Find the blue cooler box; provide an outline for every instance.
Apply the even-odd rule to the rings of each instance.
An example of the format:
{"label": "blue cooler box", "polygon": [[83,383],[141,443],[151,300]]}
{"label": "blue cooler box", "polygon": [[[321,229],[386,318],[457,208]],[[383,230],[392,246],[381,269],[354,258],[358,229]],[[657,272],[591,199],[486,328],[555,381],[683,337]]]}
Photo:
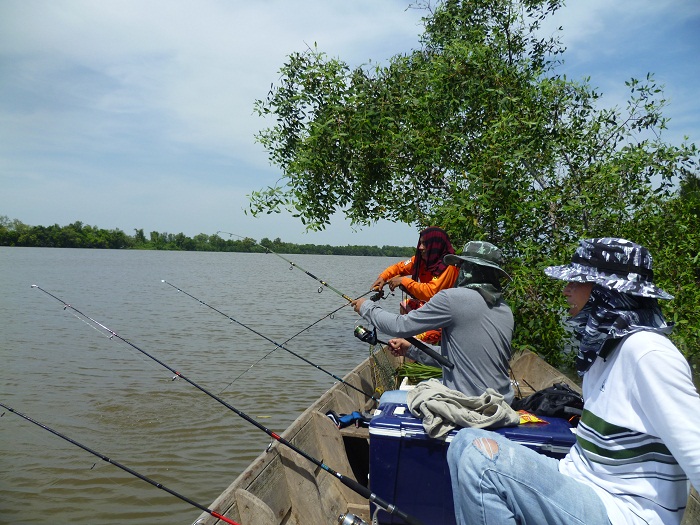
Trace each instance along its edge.
{"label": "blue cooler box", "polygon": [[[407,408],[404,391],[391,391],[384,394],[369,426],[370,440],[370,488],[373,493],[428,525],[455,525],[455,521],[451,482],[446,456],[449,443],[458,430],[451,431],[446,440],[430,438],[423,429],[422,420],[414,417]],[[566,419],[538,416],[549,424],[533,423],[496,429],[492,431],[548,456],[563,458],[575,441],[574,430]],[[380,524],[404,524],[401,519],[380,510],[378,518]]]}

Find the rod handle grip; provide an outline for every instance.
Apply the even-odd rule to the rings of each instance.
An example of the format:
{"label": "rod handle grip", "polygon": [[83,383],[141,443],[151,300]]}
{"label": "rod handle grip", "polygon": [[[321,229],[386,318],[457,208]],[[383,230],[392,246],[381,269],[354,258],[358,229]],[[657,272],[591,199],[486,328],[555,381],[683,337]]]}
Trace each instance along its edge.
{"label": "rod handle grip", "polygon": [[407,340],[413,345],[434,359],[443,366],[451,370],[454,368],[454,364],[443,356],[437,352],[421,341],[414,337],[408,337]]}
{"label": "rod handle grip", "polygon": [[393,505],[380,498],[366,487],[354,480],[345,476],[338,474],[339,479],[349,488],[358,494],[373,502],[391,515],[395,515],[402,519],[407,525],[424,525],[422,521],[405,513]]}

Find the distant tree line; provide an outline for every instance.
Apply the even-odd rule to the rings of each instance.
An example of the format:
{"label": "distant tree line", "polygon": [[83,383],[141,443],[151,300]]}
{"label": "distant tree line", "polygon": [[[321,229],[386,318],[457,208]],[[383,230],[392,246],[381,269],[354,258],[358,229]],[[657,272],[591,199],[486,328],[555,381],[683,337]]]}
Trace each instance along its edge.
{"label": "distant tree line", "polygon": [[258,243],[254,238],[226,239],[216,234],[212,235],[201,233],[192,238],[181,233],[175,234],[153,231],[146,235],[143,229],[135,229],[131,236],[119,229],[108,230],[84,224],[79,221],[63,226],[56,224],[49,226],[29,226],[16,219],[10,219],[6,216],[0,216],[0,246],[75,248],[121,249],[227,252],[264,252],[262,245],[277,253],[294,254],[348,255],[363,256],[411,257],[414,253],[416,248],[396,246],[339,246],[287,243],[278,238],[271,240],[265,237]]}

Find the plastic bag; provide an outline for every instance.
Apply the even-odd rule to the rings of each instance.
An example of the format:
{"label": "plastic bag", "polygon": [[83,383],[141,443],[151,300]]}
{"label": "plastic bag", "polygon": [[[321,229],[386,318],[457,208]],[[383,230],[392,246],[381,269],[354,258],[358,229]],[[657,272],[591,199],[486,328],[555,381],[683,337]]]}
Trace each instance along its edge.
{"label": "plastic bag", "polygon": [[584,404],[583,398],[566,383],[557,383],[552,386],[536,392],[528,397],[514,401],[511,406],[516,410],[524,410],[539,415],[565,418],[570,420],[575,419],[576,424],[582,412]]}

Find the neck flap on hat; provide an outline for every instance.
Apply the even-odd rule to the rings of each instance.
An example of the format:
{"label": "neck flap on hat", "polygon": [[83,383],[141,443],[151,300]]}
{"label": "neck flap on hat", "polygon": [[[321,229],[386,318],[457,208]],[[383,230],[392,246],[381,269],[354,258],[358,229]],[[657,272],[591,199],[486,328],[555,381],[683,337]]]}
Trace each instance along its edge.
{"label": "neck flap on hat", "polygon": [[502,292],[498,280],[495,269],[482,267],[474,264],[462,263],[457,279],[454,285],[457,288],[461,287],[473,289],[479,292],[490,307],[495,306],[502,296]]}
{"label": "neck flap on hat", "polygon": [[607,289],[599,285],[595,285],[586,306],[575,316],[568,321],[573,325],[575,336],[580,342],[576,363],[578,374],[582,376],[599,356],[606,358],[609,347],[606,342],[621,339],[633,333],[641,331],[650,331],[668,335],[672,331],[673,323],[666,322],[658,305],[658,299],[631,295]]}
{"label": "neck flap on hat", "polygon": [[454,254],[455,252],[445,231],[437,227],[429,227],[420,232],[419,247],[422,241],[425,249],[422,252],[417,246],[412,279],[418,281],[421,268],[424,266],[432,275],[437,277],[443,273],[447,266],[443,261],[443,257],[447,254]]}

